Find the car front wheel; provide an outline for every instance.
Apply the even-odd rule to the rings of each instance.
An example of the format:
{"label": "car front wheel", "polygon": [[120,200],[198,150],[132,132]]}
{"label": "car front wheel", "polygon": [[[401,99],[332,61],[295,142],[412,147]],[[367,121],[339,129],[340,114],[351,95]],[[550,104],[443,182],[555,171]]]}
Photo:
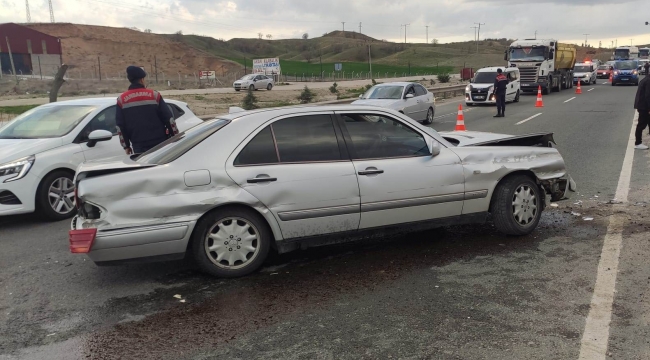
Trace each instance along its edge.
{"label": "car front wheel", "polygon": [[67,171],[59,170],[49,174],[43,179],[38,188],[36,197],[37,209],[46,219],[53,221],[59,221],[73,216],[75,212],[74,197],[74,190],[73,175]]}
{"label": "car front wheel", "polygon": [[204,217],[197,225],[192,238],[192,250],[194,259],[203,271],[214,276],[226,278],[240,277],[251,273],[259,268],[267,258],[271,245],[272,234],[263,218],[258,214],[251,210],[236,208],[225,208],[215,210]]}
{"label": "car front wheel", "polygon": [[540,220],[543,207],[542,201],[544,201],[540,188],[531,178],[522,174],[507,178],[498,185],[494,192],[491,207],[491,211],[495,227],[501,232],[508,235],[526,235],[532,232],[537,226]]}
{"label": "car front wheel", "polygon": [[270,84],[268,84],[266,89],[270,91],[272,89],[273,85],[269,83]]}

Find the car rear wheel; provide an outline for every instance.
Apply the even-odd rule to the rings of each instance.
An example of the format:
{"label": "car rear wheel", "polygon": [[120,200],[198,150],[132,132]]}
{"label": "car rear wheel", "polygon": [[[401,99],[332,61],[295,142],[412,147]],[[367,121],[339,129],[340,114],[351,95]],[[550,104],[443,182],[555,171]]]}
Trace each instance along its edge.
{"label": "car rear wheel", "polygon": [[266,89],[270,91],[273,87],[273,85],[269,83],[270,84],[268,84]]}
{"label": "car rear wheel", "polygon": [[231,278],[243,276],[251,273],[259,268],[267,258],[271,245],[272,234],[263,218],[258,214],[250,210],[235,208],[216,209],[204,217],[197,225],[192,238],[192,250],[195,261],[204,272],[217,277]]}
{"label": "car rear wheel", "polygon": [[74,203],[74,191],[73,174],[63,170],[58,170],[47,175],[41,182],[37,191],[36,199],[37,211],[47,219],[53,221],[57,221],[69,218],[74,215],[76,209]]}
{"label": "car rear wheel", "polygon": [[540,220],[543,207],[543,198],[539,186],[528,176],[521,174],[507,178],[498,185],[493,195],[491,207],[491,211],[495,227],[501,232],[508,235],[526,235],[532,232],[537,226]]}
{"label": "car rear wheel", "polygon": [[434,111],[432,107],[430,107],[427,112],[427,114],[426,118],[423,122],[423,124],[427,125],[432,124],[434,116]]}

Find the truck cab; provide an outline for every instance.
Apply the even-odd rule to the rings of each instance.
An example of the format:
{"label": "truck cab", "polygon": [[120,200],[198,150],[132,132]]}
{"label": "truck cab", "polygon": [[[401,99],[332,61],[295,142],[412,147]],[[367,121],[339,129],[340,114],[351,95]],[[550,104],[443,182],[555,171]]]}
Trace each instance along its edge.
{"label": "truck cab", "polygon": [[646,48],[648,47],[644,48],[640,48],[639,51],[639,58],[644,59],[650,59],[650,48]]}
{"label": "truck cab", "polygon": [[559,91],[573,87],[573,69],[576,59],[576,52],[575,47],[571,45],[558,43],[556,40],[530,39],[518,40],[512,43],[506,52],[505,57],[509,67],[515,67],[519,69],[521,77],[521,91],[526,92],[535,92],[540,86],[543,93],[547,94],[551,91]]}
{"label": "truck cab", "polygon": [[621,46],[616,48],[613,54],[613,60],[627,60],[638,59],[640,54],[639,48],[635,46]]}

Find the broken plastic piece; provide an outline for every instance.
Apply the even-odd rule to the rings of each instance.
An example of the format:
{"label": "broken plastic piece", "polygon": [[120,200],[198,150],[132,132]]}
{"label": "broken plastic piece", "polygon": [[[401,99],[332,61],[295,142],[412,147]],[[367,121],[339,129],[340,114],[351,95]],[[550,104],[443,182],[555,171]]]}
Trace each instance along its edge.
{"label": "broken plastic piece", "polygon": [[182,295],[178,294],[174,295],[173,297],[177,299],[181,299],[182,297]]}

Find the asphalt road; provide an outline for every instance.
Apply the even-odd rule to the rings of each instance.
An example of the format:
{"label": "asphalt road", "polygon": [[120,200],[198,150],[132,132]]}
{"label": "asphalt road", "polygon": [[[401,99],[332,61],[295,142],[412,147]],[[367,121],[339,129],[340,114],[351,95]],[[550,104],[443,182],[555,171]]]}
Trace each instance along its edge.
{"label": "asphalt road", "polygon": [[[505,118],[492,118],[496,108],[482,106],[466,109],[465,122],[469,130],[511,133],[552,132],[580,191],[571,199],[545,211],[539,230],[524,238],[500,236],[490,224],[448,228],[344,245],[296,252],[272,259],[262,271],[242,279],[224,280],[203,277],[189,261],[100,268],[67,250],[68,222],[44,223],[32,216],[0,218],[0,359],[136,358],[141,359],[313,359],[403,358],[416,359],[578,359],[585,348],[583,336],[588,319],[604,314],[590,304],[603,275],[598,273],[604,242],[612,231],[610,221],[614,215],[624,219],[615,290],[611,319],[604,342],[608,359],[650,359],[650,268],[646,265],[650,250],[650,183],[650,152],[634,152],[627,204],[608,204],[616,195],[624,163],[633,116],[632,101],[637,87],[613,87],[600,84],[584,87],[582,96],[570,90],[545,96],[543,108],[534,108],[535,95],[522,96],[520,104],[508,104]],[[434,128],[441,131],[453,130],[458,101],[438,105]]]}

